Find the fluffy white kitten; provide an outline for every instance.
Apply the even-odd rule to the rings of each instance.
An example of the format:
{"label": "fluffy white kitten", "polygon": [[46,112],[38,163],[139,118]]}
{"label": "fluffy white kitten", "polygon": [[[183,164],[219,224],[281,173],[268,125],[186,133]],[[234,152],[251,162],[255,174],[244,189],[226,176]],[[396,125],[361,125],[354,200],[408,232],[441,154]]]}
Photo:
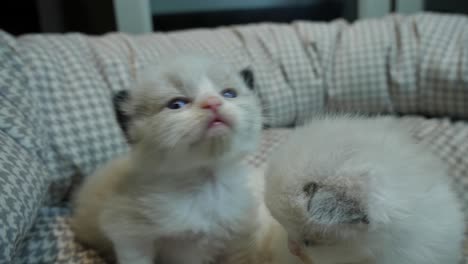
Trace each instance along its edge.
{"label": "fluffy white kitten", "polygon": [[247,261],[242,247],[251,244],[257,209],[257,204],[248,186],[248,173],[241,160],[256,147],[261,127],[261,113],[258,102],[239,74],[223,63],[207,57],[197,56],[180,56],[170,60],[161,61],[158,66],[149,68],[135,89],[131,91],[129,100],[125,107],[126,113],[130,118],[128,132],[132,145],[131,152],[123,157],[112,161],[86,180],[76,196],[72,226],[78,239],[106,253],[114,252],[120,264],[150,264],[155,260],[159,263],[185,263],[198,264],[220,261],[239,263]]}
{"label": "fluffy white kitten", "polygon": [[273,216],[287,230],[291,252],[300,257],[304,263],[325,264],[455,264],[460,260],[464,226],[463,216],[454,193],[451,189],[445,165],[421,146],[415,143],[394,120],[386,118],[367,118],[336,116],[314,120],[307,126],[296,129],[279,149],[270,162],[266,177],[265,201]]}

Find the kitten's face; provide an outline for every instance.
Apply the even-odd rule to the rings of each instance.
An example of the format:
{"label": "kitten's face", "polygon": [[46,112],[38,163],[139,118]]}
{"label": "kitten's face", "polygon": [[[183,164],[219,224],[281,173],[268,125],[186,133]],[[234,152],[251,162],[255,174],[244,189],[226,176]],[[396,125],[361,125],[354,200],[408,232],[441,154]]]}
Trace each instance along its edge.
{"label": "kitten's face", "polygon": [[266,174],[265,202],[273,217],[284,227],[288,234],[288,245],[291,253],[297,256],[306,264],[352,264],[363,263],[371,256],[366,243],[369,225],[368,217],[361,198],[356,194],[361,192],[351,179],[362,173],[361,169],[357,168],[352,164],[332,167],[324,167],[325,161],[315,164],[309,160],[302,160],[296,147],[296,155],[294,160],[286,158],[292,153],[281,153],[272,159]]}
{"label": "kitten's face", "polygon": [[197,159],[201,162],[230,155],[242,155],[252,150],[255,146],[261,126],[261,115],[259,105],[255,97],[242,79],[240,74],[226,65],[209,58],[184,56],[162,63],[159,67],[148,69],[136,89],[131,93],[127,111],[131,117],[131,123],[129,133],[132,141],[138,146],[150,151],[161,153],[173,154],[180,158],[189,157],[192,162]]}

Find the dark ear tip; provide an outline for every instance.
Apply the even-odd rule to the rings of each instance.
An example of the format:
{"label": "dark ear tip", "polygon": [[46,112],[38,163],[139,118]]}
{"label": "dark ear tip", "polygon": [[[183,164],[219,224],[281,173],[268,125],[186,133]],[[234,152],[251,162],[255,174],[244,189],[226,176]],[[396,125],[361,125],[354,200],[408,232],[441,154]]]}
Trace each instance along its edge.
{"label": "dark ear tip", "polygon": [[313,182],[311,182],[307,184],[303,187],[303,190],[307,195],[312,196],[313,196],[313,194],[317,191],[319,187],[317,183]]}
{"label": "dark ear tip", "polygon": [[349,224],[360,224],[369,225],[370,223],[370,222],[367,215],[363,215],[363,216],[359,218],[353,219],[350,221],[349,220]]}
{"label": "dark ear tip", "polygon": [[126,136],[128,141],[128,124],[130,120],[130,117],[126,114],[122,108],[122,104],[127,101],[130,96],[130,93],[126,90],[122,90],[113,95],[113,100],[114,108],[116,116],[117,121],[120,127]]}
{"label": "dark ear tip", "polygon": [[121,90],[114,94],[113,98],[114,104],[117,107],[119,107],[121,103],[127,100],[129,96],[129,94],[128,90]]}
{"label": "dark ear tip", "polygon": [[240,74],[242,78],[248,87],[252,90],[254,89],[254,75],[252,70],[250,67],[244,68],[246,69],[241,70]]}
{"label": "dark ear tip", "polygon": [[370,222],[367,215],[366,215],[361,219],[361,223],[369,225],[367,224],[370,224]]}

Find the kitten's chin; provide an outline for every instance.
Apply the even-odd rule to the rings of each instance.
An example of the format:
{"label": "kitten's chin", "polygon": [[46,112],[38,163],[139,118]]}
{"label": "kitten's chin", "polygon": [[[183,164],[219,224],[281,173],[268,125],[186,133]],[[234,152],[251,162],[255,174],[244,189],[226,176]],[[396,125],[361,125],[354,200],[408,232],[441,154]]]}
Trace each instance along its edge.
{"label": "kitten's chin", "polygon": [[237,134],[229,129],[227,131],[221,131],[225,128],[217,128],[216,131],[210,131],[211,135],[207,137],[196,146],[190,149],[193,152],[187,155],[194,155],[203,160],[204,160],[213,165],[221,163],[230,163],[240,161],[255,150],[256,143],[249,139],[242,140]]}
{"label": "kitten's chin", "polygon": [[233,129],[226,122],[214,120],[201,130],[197,140],[190,144],[189,148],[192,152],[198,156],[204,157],[208,159],[214,159],[218,157],[231,150],[233,141],[234,133]]}
{"label": "kitten's chin", "polygon": [[204,134],[203,138],[206,140],[215,139],[219,137],[225,137],[230,133],[232,133],[231,128],[226,124],[222,122],[214,122],[209,125],[204,133]]}

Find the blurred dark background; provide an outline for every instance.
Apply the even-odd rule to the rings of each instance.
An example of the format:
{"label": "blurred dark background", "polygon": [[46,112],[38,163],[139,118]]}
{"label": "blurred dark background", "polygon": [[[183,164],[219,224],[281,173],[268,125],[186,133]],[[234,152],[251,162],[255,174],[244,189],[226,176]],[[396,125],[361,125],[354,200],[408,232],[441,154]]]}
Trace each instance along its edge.
{"label": "blurred dark background", "polygon": [[62,33],[63,32],[80,32],[92,34],[100,34],[116,30],[116,25],[112,0],[23,0],[19,1],[3,1],[0,5],[0,28],[12,34],[17,35],[27,33],[52,32]]}
{"label": "blurred dark background", "polygon": [[[294,20],[328,21],[338,18],[342,18],[352,21],[358,18],[358,5],[360,0],[240,0],[206,0],[202,1],[188,0],[150,0],[149,5],[149,20],[154,31],[164,31],[203,27],[214,27],[224,25],[252,23],[268,21],[273,22],[290,22]],[[132,0],[24,0],[20,1],[3,1],[0,10],[0,28],[12,34],[17,35],[28,33],[53,32],[59,33],[68,32],[80,32],[88,34],[101,34],[119,30],[115,6],[117,2],[127,1],[126,5],[137,3]],[[423,4],[423,10],[432,11],[468,14],[468,1],[452,0],[425,0]],[[396,0],[389,0],[391,11],[395,10]],[[413,0],[405,0],[409,3]]]}

